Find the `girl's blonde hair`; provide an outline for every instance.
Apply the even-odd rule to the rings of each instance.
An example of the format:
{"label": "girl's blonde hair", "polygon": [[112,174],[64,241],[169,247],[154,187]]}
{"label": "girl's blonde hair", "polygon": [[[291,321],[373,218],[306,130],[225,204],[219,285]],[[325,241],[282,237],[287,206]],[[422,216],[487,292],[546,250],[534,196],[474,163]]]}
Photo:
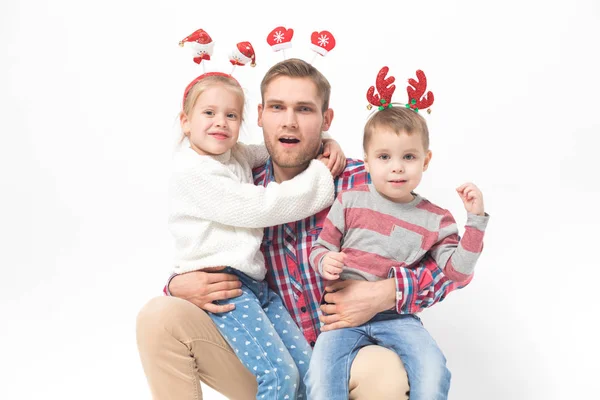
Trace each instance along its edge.
{"label": "girl's blonde hair", "polygon": [[[209,75],[201,78],[186,92],[181,112],[189,118],[196,103],[200,95],[209,88],[216,85],[221,85],[230,90],[239,98],[241,105],[240,115],[243,121],[245,99],[245,95],[243,89],[235,78],[224,75]],[[184,140],[186,136],[183,132],[180,142]]]}

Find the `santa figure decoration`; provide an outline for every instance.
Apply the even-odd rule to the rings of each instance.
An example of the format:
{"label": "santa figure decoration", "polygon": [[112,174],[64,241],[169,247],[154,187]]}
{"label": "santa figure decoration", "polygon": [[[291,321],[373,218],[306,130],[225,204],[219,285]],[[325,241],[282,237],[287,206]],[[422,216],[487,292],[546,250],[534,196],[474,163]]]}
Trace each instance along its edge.
{"label": "santa figure decoration", "polygon": [[255,53],[251,43],[246,41],[247,42],[239,42],[236,46],[232,52],[230,56],[230,61],[232,65],[241,66],[251,63],[252,68],[256,65],[255,60]]}
{"label": "santa figure decoration", "polygon": [[256,58],[254,49],[250,42],[247,41],[243,42],[239,42],[236,46],[232,52],[230,56],[230,61],[233,66],[232,73],[236,66],[243,66],[249,63],[253,68],[256,64]]}
{"label": "santa figure decoration", "polygon": [[[210,60],[212,53],[213,53],[214,43],[212,39],[204,29],[199,29],[194,32],[179,42],[180,47],[186,47],[191,49],[193,54],[193,61],[199,65],[204,60]],[[204,65],[202,64],[202,65],[204,69]]]}
{"label": "santa figure decoration", "polygon": [[292,47],[291,41],[294,33],[293,29],[287,29],[282,26],[278,26],[269,33],[267,37],[267,42],[275,52],[282,51],[285,60],[285,49],[288,49]]}

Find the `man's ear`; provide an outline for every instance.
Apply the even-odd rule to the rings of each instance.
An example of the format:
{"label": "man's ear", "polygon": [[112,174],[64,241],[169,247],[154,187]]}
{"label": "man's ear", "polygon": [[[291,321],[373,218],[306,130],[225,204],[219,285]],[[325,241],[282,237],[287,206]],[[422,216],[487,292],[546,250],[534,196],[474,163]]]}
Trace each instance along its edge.
{"label": "man's ear", "polygon": [[189,136],[190,132],[190,123],[188,118],[186,114],[182,111],[179,116],[181,129],[185,136]]}
{"label": "man's ear", "polygon": [[432,153],[429,149],[426,154],[424,162],[423,171],[426,171],[431,160],[432,156]]}
{"label": "man's ear", "polygon": [[260,104],[258,106],[258,118],[257,122],[258,126],[262,128],[262,118],[263,106],[264,105]]}
{"label": "man's ear", "polygon": [[329,131],[334,115],[334,113],[333,109],[329,108],[324,112],[323,117],[323,123],[321,129],[321,131]]}

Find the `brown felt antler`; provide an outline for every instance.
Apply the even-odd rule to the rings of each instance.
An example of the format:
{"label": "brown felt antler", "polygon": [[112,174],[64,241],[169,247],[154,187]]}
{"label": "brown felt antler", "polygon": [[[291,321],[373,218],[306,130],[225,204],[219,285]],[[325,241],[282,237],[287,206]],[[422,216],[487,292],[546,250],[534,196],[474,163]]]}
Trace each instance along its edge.
{"label": "brown felt antler", "polygon": [[393,83],[396,79],[392,76],[386,78],[389,68],[386,66],[382,67],[377,76],[376,83],[378,94],[374,94],[375,90],[374,86],[370,87],[367,92],[367,98],[370,104],[368,107],[370,109],[372,105],[382,109],[389,106],[391,103],[391,99],[396,87]]}

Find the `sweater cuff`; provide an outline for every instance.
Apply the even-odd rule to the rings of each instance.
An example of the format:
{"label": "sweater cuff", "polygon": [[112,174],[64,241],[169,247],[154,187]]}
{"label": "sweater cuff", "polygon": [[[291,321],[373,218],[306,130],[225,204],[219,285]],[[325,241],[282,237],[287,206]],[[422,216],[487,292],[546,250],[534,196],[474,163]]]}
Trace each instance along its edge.
{"label": "sweater cuff", "polygon": [[327,252],[325,251],[321,252],[323,253],[317,255],[316,259],[318,270],[318,272],[321,277],[323,276],[323,261],[324,257]]}
{"label": "sweater cuff", "polygon": [[406,268],[396,267],[391,267],[387,278],[394,278],[396,283],[396,312],[399,314],[414,314],[418,312],[418,308],[415,304],[414,305],[418,288],[418,281],[411,272],[411,271]]}
{"label": "sweater cuff", "polygon": [[485,231],[487,225],[490,217],[486,212],[484,216],[482,216],[475,214],[468,213],[467,216],[467,220],[465,226],[472,227],[473,227],[481,231]]}

